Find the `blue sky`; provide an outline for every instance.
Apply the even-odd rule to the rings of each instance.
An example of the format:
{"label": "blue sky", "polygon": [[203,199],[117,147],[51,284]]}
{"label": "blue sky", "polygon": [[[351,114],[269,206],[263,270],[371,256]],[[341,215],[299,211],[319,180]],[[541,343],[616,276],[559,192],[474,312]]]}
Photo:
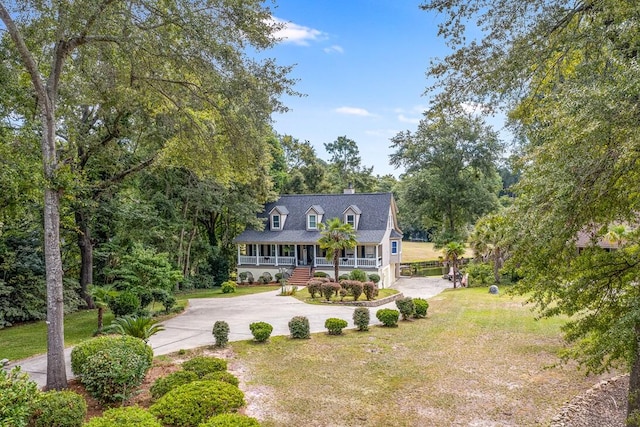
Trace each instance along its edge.
{"label": "blue sky", "polygon": [[335,141],[341,135],[357,141],[364,166],[374,166],[374,174],[382,175],[391,173],[397,176],[402,172],[389,165],[389,156],[392,152],[390,138],[402,130],[414,130],[430,100],[422,95],[428,83],[425,75],[430,59],[444,56],[447,51],[443,41],[436,37],[438,17],[419,9],[420,0],[328,0],[322,1],[276,0],[276,6],[272,8],[274,17],[287,23],[285,29],[278,34],[284,40],[266,54],[276,58],[281,65],[296,64],[291,76],[299,80],[295,89],[307,96],[300,98],[286,97],[282,100],[292,111],[274,116],[274,129],[281,134],[288,134],[302,141],[309,140],[316,148],[319,158],[328,159],[323,144]]}

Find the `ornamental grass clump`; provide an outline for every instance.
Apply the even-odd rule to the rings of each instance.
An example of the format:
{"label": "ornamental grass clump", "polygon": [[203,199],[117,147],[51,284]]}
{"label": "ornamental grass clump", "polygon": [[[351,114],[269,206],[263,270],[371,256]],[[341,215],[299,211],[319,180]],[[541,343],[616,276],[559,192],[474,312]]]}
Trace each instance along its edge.
{"label": "ornamental grass clump", "polygon": [[228,340],[230,329],[228,323],[225,321],[215,321],[212,332],[214,336],[215,340],[215,347],[220,347],[220,348],[224,347],[228,344]]}
{"label": "ornamental grass clump", "polygon": [[415,306],[412,297],[407,297],[396,300],[395,303],[399,310],[402,315],[402,320],[409,320],[414,314],[415,310]]}
{"label": "ornamental grass clump", "polygon": [[206,374],[219,371],[227,371],[227,364],[226,360],[214,357],[198,356],[182,363],[183,370],[193,372],[200,378],[204,377]]}
{"label": "ornamental grass clump", "polygon": [[353,318],[354,324],[358,329],[358,331],[366,331],[369,329],[368,326],[370,322],[370,310],[366,307],[357,307],[353,313]]}
{"label": "ornamental grass clump", "polygon": [[266,342],[269,338],[273,330],[273,326],[268,323],[264,322],[255,322],[250,324],[250,329],[254,337],[255,341],[260,342]]}
{"label": "ornamental grass clump", "polygon": [[290,333],[291,338],[296,339],[306,339],[310,338],[310,327],[308,318],[304,316],[295,316],[289,321],[288,325]]}
{"label": "ornamental grass clump", "polygon": [[336,318],[328,318],[325,322],[325,328],[327,328],[329,335],[341,335],[344,328],[348,325],[347,321],[342,319]]}
{"label": "ornamental grass clump", "polygon": [[197,426],[215,415],[234,411],[245,405],[243,392],[233,385],[224,382],[212,380],[200,380],[175,388],[163,396],[148,409],[154,415],[166,426],[185,427]]}
{"label": "ornamental grass clump", "polygon": [[417,318],[423,318],[427,316],[427,312],[429,305],[427,301],[427,300],[420,298],[414,298],[413,300],[415,308],[414,317]]}
{"label": "ornamental grass clump", "polygon": [[377,311],[376,316],[379,321],[386,327],[393,327],[397,326],[400,314],[398,310],[391,309],[385,308],[386,309],[381,309]]}
{"label": "ornamental grass clump", "polygon": [[31,409],[31,419],[29,425],[31,427],[82,427],[87,411],[87,405],[85,399],[80,395],[72,391],[64,390],[60,391],[52,390],[40,394],[38,399]]}
{"label": "ornamental grass clump", "polygon": [[146,410],[137,406],[124,406],[106,410],[101,417],[94,417],[85,424],[84,427],[121,427],[125,426],[146,427],[163,427],[156,417]]}

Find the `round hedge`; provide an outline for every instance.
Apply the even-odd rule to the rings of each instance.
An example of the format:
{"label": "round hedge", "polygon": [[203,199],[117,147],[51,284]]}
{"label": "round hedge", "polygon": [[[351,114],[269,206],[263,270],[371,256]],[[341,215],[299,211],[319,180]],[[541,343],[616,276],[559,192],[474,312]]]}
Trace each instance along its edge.
{"label": "round hedge", "polygon": [[294,316],[288,323],[291,338],[296,339],[306,339],[310,338],[310,326],[308,318],[304,316]]}
{"label": "round hedge", "polygon": [[194,372],[182,370],[184,371],[180,371],[174,372],[164,377],[156,379],[150,390],[153,399],[157,400],[171,390],[179,386],[198,380],[198,375]]}
{"label": "round hedge", "polygon": [[187,371],[194,372],[200,378],[204,377],[206,374],[219,371],[226,371],[227,367],[227,363],[226,360],[214,357],[198,356],[186,361],[182,365],[183,369]]}
{"label": "round hedge", "polygon": [[80,395],[72,391],[65,390],[61,391],[52,390],[40,394],[38,399],[32,407],[32,417],[29,425],[32,427],[78,427],[82,426],[87,412],[87,405],[85,399]]}
{"label": "round hedge", "polygon": [[184,427],[195,426],[215,415],[236,410],[245,404],[243,392],[233,385],[224,382],[211,380],[197,381],[173,389],[159,399],[149,410],[154,415],[166,426]]}
{"label": "round hedge", "polygon": [[344,328],[347,327],[348,323],[347,321],[342,319],[336,318],[328,318],[325,322],[325,326],[328,330],[329,335],[341,335]]}
{"label": "round hedge", "polygon": [[101,417],[97,417],[93,418],[86,423],[83,427],[123,427],[127,426],[144,427],[163,427],[161,423],[150,413],[144,409],[136,406],[130,407],[119,407],[106,410]]}
{"label": "round hedge", "polygon": [[226,347],[230,330],[228,323],[225,321],[216,321],[213,326],[212,333],[215,339],[215,347]]}
{"label": "round hedge", "polygon": [[424,299],[420,298],[414,298],[413,303],[414,301],[415,311],[414,316],[417,318],[422,318],[426,317],[429,305],[428,301]]}
{"label": "round hedge", "polygon": [[227,414],[222,414],[209,418],[206,422],[199,425],[199,427],[260,427],[260,424],[257,419],[248,416],[235,413],[225,413]]}
{"label": "round hedge", "polygon": [[381,309],[377,311],[376,316],[379,321],[383,323],[384,326],[390,327],[397,326],[398,321],[400,313],[398,310],[391,309],[385,308],[386,309]]}
{"label": "round hedge", "polygon": [[213,380],[225,382],[235,386],[239,386],[239,381],[237,377],[230,373],[226,371],[216,371],[218,372],[213,372],[205,375],[201,380]]}
{"label": "round hedge", "polygon": [[263,342],[267,341],[273,331],[273,327],[269,323],[263,322],[255,322],[250,324],[250,329],[253,335],[255,340],[259,342]]}
{"label": "round hedge", "polygon": [[366,307],[357,307],[353,313],[353,318],[354,324],[358,329],[360,331],[368,331],[368,326],[370,322],[370,310]]}
{"label": "round hedge", "polygon": [[87,366],[87,361],[89,357],[101,351],[110,351],[116,348],[131,348],[135,354],[142,355],[151,367],[153,356],[153,350],[142,339],[124,335],[107,335],[90,339],[79,344],[74,347],[71,353],[71,367],[74,374],[82,381],[84,370]]}

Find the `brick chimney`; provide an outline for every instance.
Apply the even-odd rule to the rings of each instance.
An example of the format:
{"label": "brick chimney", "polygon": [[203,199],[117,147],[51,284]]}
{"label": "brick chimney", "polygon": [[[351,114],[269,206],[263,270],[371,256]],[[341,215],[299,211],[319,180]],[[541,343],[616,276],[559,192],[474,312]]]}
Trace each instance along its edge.
{"label": "brick chimney", "polygon": [[347,188],[343,190],[343,194],[355,194],[355,189],[353,187],[351,182],[348,183],[348,188]]}

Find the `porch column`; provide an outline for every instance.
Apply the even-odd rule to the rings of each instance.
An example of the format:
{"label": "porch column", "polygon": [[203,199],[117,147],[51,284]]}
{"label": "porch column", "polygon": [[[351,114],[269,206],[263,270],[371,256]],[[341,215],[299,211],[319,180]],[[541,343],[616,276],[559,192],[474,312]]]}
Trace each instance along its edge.
{"label": "porch column", "polygon": [[259,248],[258,244],[254,244],[256,256],[256,266],[260,265],[259,264]]}
{"label": "porch column", "polygon": [[316,246],[314,243],[313,248],[314,257],[313,264],[314,269],[317,265],[317,255]]}
{"label": "porch column", "polygon": [[356,245],[354,252],[354,268],[358,268],[358,246]]}
{"label": "porch column", "polygon": [[240,259],[241,253],[240,246],[238,243],[237,248],[237,256],[239,266],[241,264]]}
{"label": "porch column", "polygon": [[375,253],[376,267],[379,267],[378,258],[379,260],[379,253],[378,251],[379,245],[376,245],[375,248]]}
{"label": "porch column", "polygon": [[298,245],[296,244],[294,244],[294,267],[297,267],[298,265],[298,249],[297,251]]}
{"label": "porch column", "polygon": [[278,264],[278,260],[279,246],[277,243],[275,246],[275,265],[277,268]]}

